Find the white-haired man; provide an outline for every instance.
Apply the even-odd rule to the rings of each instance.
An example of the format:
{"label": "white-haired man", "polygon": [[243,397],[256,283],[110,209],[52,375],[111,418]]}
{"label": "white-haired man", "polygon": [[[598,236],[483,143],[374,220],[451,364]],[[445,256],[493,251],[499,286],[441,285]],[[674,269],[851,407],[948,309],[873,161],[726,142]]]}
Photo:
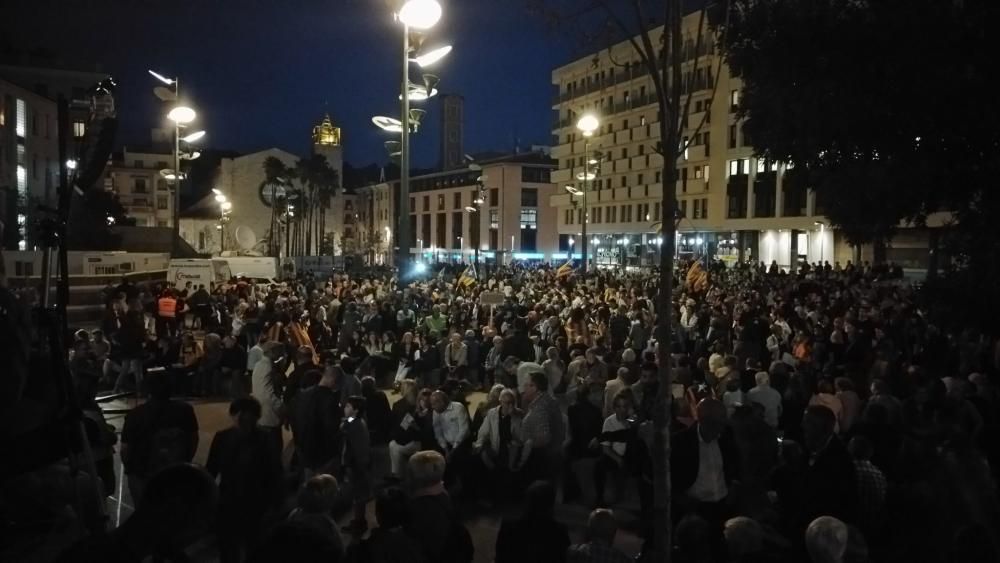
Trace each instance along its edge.
{"label": "white-haired man", "polygon": [[747,395],[750,403],[759,403],[764,409],[764,421],[772,428],[777,428],[782,411],[782,397],[780,393],[770,386],[770,378],[768,372],[764,371],[759,371],[755,376],[756,386],[749,391]]}

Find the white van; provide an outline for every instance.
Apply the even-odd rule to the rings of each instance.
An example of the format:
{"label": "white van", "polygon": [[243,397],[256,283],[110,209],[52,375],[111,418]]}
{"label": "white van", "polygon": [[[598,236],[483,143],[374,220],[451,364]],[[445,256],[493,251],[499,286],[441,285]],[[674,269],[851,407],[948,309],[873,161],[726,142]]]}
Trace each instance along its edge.
{"label": "white van", "polygon": [[183,289],[188,281],[194,286],[203,285],[210,290],[215,286],[229,281],[232,276],[228,263],[224,260],[214,259],[172,259],[168,266],[167,281],[174,284],[179,289]]}
{"label": "white van", "polygon": [[255,280],[264,280],[271,281],[279,278],[278,258],[270,257],[225,257],[216,259],[217,260],[227,262],[230,270],[236,277],[243,277]]}

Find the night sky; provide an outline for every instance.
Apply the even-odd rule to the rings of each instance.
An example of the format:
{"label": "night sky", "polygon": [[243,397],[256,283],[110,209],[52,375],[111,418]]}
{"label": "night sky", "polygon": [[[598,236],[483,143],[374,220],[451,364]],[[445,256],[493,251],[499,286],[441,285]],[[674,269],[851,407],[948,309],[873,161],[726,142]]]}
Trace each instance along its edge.
{"label": "night sky", "polygon": [[[50,49],[68,64],[96,62],[119,81],[120,143],[148,143],[148,130],[161,124],[161,106],[150,90],[157,84],[146,72],[147,67],[181,79],[182,94],[199,112],[199,126],[210,133],[205,143],[210,148],[250,151],[276,146],[300,155],[308,151],[311,128],[327,110],[342,130],[347,160],[356,165],[386,161],[382,144],[388,137],[369,122],[372,114],[397,115],[402,40],[387,0],[178,0],[174,2],[139,0],[5,0],[0,25],[0,48],[5,41],[18,50]],[[551,143],[551,69],[573,58],[571,42],[547,31],[530,17],[523,0],[443,0],[444,18],[429,34],[428,46],[450,42],[456,49],[432,71],[441,76],[441,91],[465,95],[465,152],[512,149],[517,138],[522,146]],[[414,140],[414,166],[434,166],[438,158],[438,108],[430,103],[427,125]]]}

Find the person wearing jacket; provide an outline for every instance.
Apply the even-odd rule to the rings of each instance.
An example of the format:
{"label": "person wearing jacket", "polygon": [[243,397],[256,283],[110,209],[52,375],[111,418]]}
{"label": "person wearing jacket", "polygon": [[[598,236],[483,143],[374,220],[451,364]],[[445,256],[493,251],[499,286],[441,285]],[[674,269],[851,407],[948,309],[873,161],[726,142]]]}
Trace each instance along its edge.
{"label": "person wearing jacket", "polygon": [[510,492],[512,481],[512,474],[520,470],[525,464],[531,452],[531,441],[526,441],[522,432],[523,413],[516,408],[516,396],[512,390],[506,388],[500,392],[499,405],[490,409],[486,415],[473,446],[473,450],[485,468],[485,474],[477,481],[481,485],[488,485],[494,501],[507,496]]}
{"label": "person wearing jacket", "polygon": [[343,443],[342,465],[346,477],[351,484],[354,517],[348,529],[360,537],[367,530],[366,507],[371,495],[371,484],[369,476],[371,469],[370,439],[367,424],[364,418],[366,402],[363,396],[353,395],[346,399],[344,406],[344,421],[342,425]]}

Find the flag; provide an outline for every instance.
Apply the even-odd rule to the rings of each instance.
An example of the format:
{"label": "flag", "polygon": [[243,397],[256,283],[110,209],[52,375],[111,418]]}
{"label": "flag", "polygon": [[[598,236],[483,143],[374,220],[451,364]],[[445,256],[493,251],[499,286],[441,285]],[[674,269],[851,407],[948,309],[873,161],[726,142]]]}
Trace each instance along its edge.
{"label": "flag", "polygon": [[462,287],[470,287],[474,285],[478,282],[478,278],[474,263],[470,264],[460,276],[457,282],[457,286]]}
{"label": "flag", "polygon": [[560,266],[556,271],[556,279],[562,279],[571,276],[574,271],[574,268],[572,264],[572,259],[568,259],[567,262]]}
{"label": "flag", "polygon": [[686,277],[686,284],[688,291],[697,292],[702,292],[707,290],[709,285],[709,275],[708,271],[704,269],[700,261],[695,261],[688,270]]}

